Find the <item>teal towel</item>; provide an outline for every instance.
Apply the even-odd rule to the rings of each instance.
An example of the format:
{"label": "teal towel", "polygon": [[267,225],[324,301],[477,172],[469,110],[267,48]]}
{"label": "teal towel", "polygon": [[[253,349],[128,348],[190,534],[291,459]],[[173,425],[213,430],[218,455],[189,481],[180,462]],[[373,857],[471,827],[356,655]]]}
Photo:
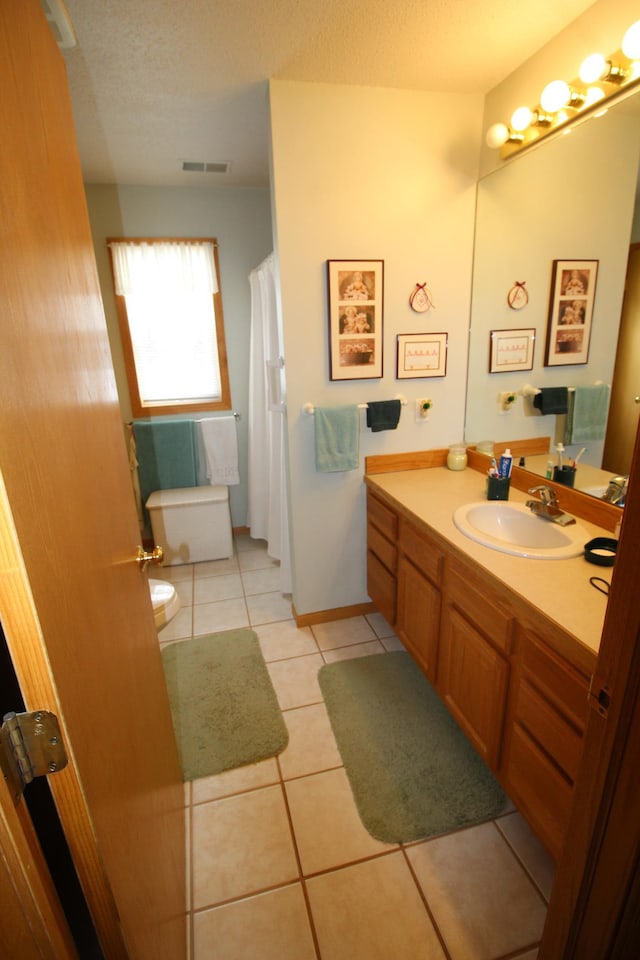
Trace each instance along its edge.
{"label": "teal towel", "polygon": [[359,464],[359,414],[356,404],[329,408],[315,408],[315,446],[316,468],[318,472],[339,472],[357,469]]}
{"label": "teal towel", "polygon": [[165,421],[134,421],[133,426],[142,503],[145,504],[149,495],[156,490],[192,487],[197,485],[195,433],[193,420],[167,420]]}
{"label": "teal towel", "polygon": [[610,389],[607,384],[598,384],[593,386],[576,387],[574,391],[569,391],[568,406],[563,443],[568,444],[600,440],[604,440],[608,413]]}
{"label": "teal towel", "polygon": [[367,425],[374,432],[396,429],[400,418],[401,410],[401,401],[397,399],[385,401],[369,401],[367,405],[366,419]]}

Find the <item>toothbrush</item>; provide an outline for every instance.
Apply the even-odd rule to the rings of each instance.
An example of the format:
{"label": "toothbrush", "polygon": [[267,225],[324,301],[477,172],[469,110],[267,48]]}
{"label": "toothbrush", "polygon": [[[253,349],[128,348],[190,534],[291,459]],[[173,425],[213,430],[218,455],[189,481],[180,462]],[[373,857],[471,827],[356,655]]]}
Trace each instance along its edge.
{"label": "toothbrush", "polygon": [[565,448],[561,442],[556,445],[556,449],[558,456],[558,469],[562,471],[563,463],[563,459],[562,454]]}
{"label": "toothbrush", "polygon": [[578,463],[578,462],[582,456],[587,450],[587,448],[583,447],[579,452],[573,462],[573,469],[575,469]]}

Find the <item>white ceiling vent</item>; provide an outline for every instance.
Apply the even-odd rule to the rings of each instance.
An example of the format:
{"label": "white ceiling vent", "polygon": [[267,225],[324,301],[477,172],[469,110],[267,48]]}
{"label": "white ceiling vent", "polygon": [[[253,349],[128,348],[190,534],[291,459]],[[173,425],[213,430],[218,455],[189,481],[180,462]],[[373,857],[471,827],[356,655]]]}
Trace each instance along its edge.
{"label": "white ceiling vent", "polygon": [[222,174],[228,173],[230,169],[230,162],[224,162],[190,161],[182,161],[182,170],[186,172],[211,173]]}
{"label": "white ceiling vent", "polygon": [[39,0],[58,45],[61,49],[70,49],[76,46],[77,42],[71,20],[62,0]]}

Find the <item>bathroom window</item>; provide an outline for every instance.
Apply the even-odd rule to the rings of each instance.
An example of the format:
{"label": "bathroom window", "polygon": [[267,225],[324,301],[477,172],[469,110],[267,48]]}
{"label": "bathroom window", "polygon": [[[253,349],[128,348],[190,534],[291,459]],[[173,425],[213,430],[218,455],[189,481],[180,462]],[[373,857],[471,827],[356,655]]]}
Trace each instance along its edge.
{"label": "bathroom window", "polygon": [[184,412],[230,409],[231,404],[216,240],[158,239],[108,239],[117,308],[133,413],[135,417]]}

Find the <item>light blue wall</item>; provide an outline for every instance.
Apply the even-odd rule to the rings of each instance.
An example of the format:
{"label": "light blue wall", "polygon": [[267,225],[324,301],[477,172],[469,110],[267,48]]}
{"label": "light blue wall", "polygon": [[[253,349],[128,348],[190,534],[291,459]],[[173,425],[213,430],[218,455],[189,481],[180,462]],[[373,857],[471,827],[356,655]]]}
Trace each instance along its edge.
{"label": "light blue wall", "polygon": [[85,185],[87,200],[122,412],[124,422],[132,418],[117,321],[111,275],[106,243],[107,237],[216,237],[219,243],[220,275],[233,409],[241,414],[238,426],[240,485],[229,488],[233,526],[245,526],[247,514],[247,449],[250,307],[249,273],[273,250],[269,191],[265,188],[183,187],[168,188],[104,185]]}

